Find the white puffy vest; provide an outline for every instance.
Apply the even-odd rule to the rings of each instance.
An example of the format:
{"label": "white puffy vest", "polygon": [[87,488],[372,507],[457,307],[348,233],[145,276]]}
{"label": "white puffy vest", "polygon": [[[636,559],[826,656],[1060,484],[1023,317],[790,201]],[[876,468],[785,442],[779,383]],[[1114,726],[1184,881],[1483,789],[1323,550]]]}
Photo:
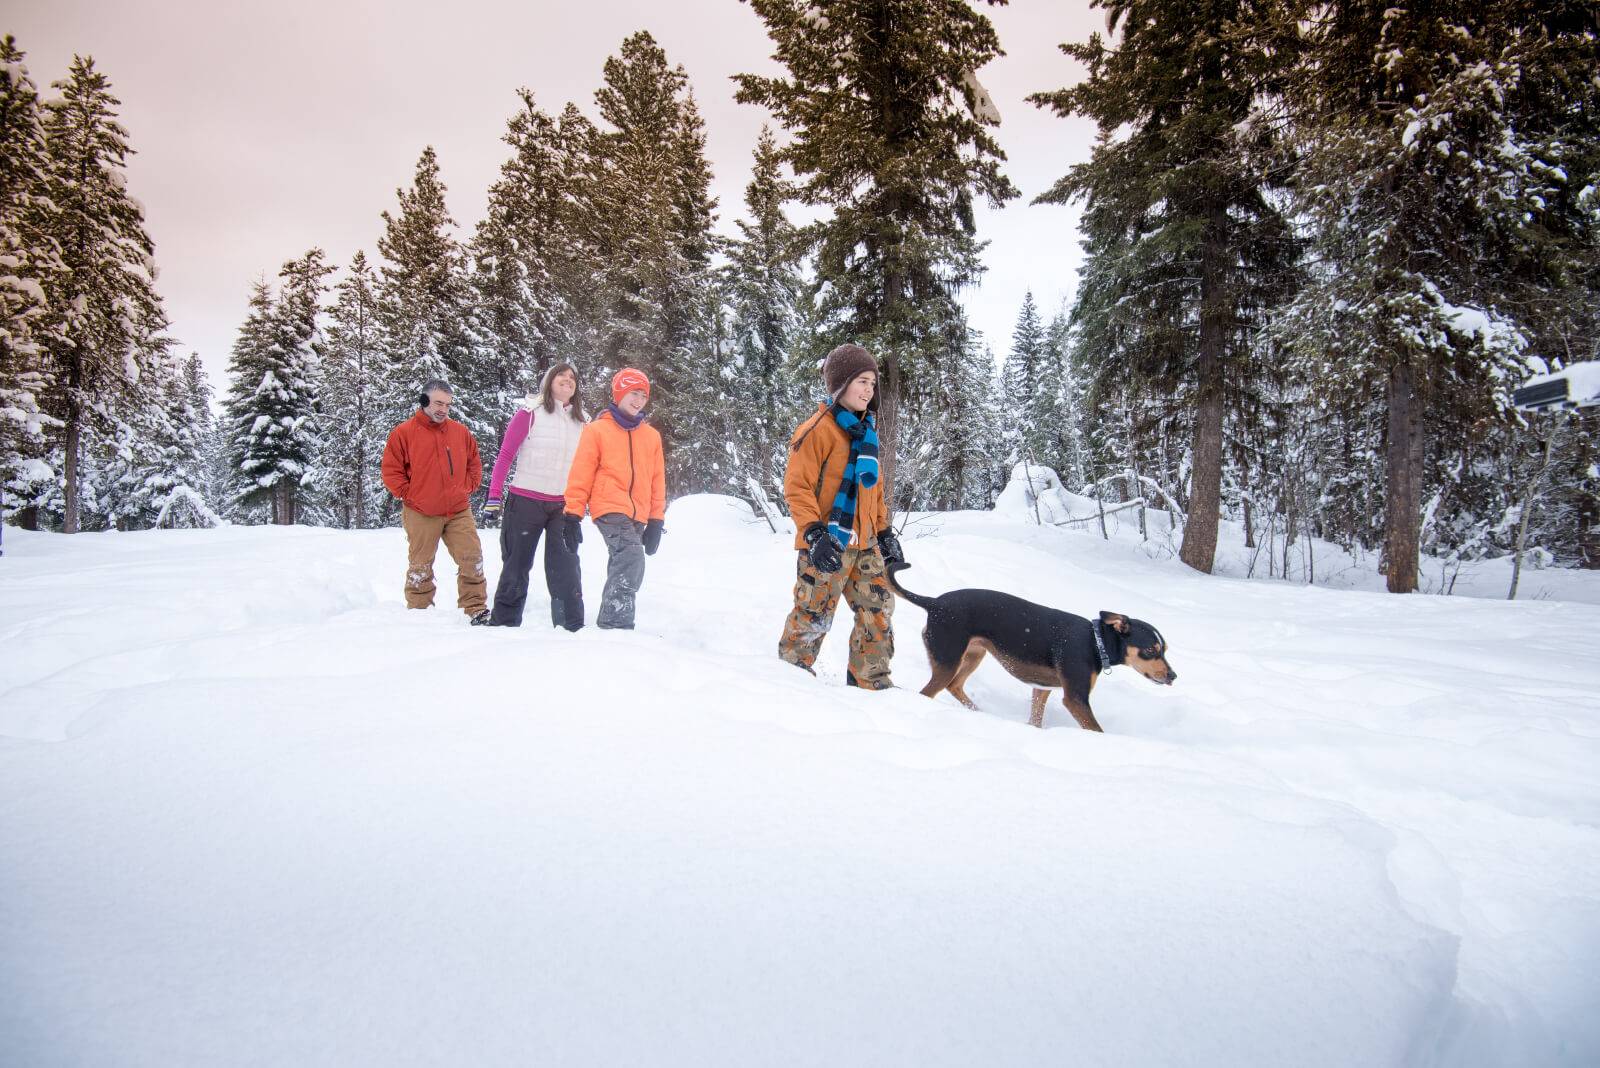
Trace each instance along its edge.
{"label": "white puffy vest", "polygon": [[558,497],[565,493],[568,476],[582,430],[582,424],[574,420],[566,409],[548,413],[541,405],[531,410],[532,421],[527,435],[518,450],[510,485],[519,489]]}

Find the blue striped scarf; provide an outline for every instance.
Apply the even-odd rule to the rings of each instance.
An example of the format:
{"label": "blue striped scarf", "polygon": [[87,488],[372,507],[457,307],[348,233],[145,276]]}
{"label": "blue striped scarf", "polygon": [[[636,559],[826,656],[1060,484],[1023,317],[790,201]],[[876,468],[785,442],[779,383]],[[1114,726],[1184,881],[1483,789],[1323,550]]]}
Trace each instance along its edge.
{"label": "blue striped scarf", "polygon": [[836,404],[834,418],[849,440],[848,460],[828,520],[828,531],[842,547],[850,544],[855,518],[858,489],[869,489],[876,485],[879,477],[879,440],[876,434],[874,416],[869,412],[862,418]]}

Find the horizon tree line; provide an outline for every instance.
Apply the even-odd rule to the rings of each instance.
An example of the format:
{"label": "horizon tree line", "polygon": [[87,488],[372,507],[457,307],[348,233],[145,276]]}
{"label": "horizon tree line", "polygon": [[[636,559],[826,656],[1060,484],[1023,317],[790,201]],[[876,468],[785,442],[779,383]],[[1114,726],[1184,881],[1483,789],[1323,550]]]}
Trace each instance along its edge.
{"label": "horizon tree line", "polygon": [[[651,374],[675,492],[776,493],[788,422],[804,408],[819,357],[843,339],[863,342],[883,359],[880,434],[897,507],[988,507],[1016,462],[1050,465],[1070,487],[1106,501],[1148,494],[1172,515],[1185,563],[1210,571],[1221,521],[1242,522],[1247,541],[1318,537],[1379,554],[1392,591],[1416,590],[1420,554],[1459,561],[1537,544],[1564,561],[1600,567],[1594,416],[1524,421],[1507,404],[1508,389],[1530,371],[1600,356],[1597,235],[1596,14],[1583,3],[1444,4],[1420,13],[1365,3],[1223,5],[1205,11],[1107,1],[1108,34],[1062,47],[1089,75],[1032,102],[1100,125],[1095,150],[1034,202],[1083,201],[1085,264],[1072,304],[1045,323],[1027,295],[1002,366],[963,316],[959,293],[982,273],[972,206],[1017,198],[992,130],[999,120],[975,75],[1001,48],[980,4],[905,0],[747,0],[768,27],[783,77],[736,76],[737,99],[769,108],[782,132],[762,131],[736,237],[718,236],[702,120],[687,77],[644,32],[606,61],[592,117],[571,101],[552,114],[523,89],[503,136],[511,152],[470,237],[459,240],[431,147],[383,220],[375,264],[359,252],[340,276],[317,248],[283,264],[276,291],[260,279],[233,349],[225,418],[213,427],[199,361],[173,358],[142,220],[117,179],[128,148],[103,76],[78,59],[58,99],[41,104],[9,38],[0,111],[0,251],[16,263],[0,290],[0,445],[9,514],[61,527],[135,526],[213,510],[238,520],[368,526],[393,520],[374,473],[382,439],[429,376],[456,384],[461,417],[490,451],[513,408],[553,361],[576,363],[590,396],[623,364]],[[150,387],[183,399],[189,413],[155,419],[133,398]],[[790,203],[822,211],[809,226],[788,220]]]}

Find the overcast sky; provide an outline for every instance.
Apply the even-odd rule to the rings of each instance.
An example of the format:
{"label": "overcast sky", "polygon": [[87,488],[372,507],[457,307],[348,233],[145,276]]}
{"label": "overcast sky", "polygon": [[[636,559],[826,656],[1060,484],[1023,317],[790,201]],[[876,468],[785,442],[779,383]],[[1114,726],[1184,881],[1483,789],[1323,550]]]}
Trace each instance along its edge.
{"label": "overcast sky", "polygon": [[[739,0],[581,0],[458,0],[442,3],[407,0],[0,0],[0,33],[14,34],[40,91],[64,76],[73,54],[92,56],[111,82],[136,155],[129,162],[129,189],[144,204],[172,332],[185,350],[199,351],[220,393],[234,333],[245,316],[251,281],[317,245],[341,268],[359,248],[375,260],[382,210],[393,210],[424,146],[435,146],[460,238],[468,238],[509,149],[500,139],[524,85],[551,114],[573,100],[592,117],[604,61],[630,33],[645,28],[690,77],[705,122],[722,232],[738,218],[765,109],[734,103],[730,74],[780,72],[759,18]],[[965,296],[973,324],[1003,354],[1026,288],[1032,288],[1046,318],[1073,291],[1078,262],[1077,209],[1027,204],[1089,151],[1094,131],[1089,122],[1062,120],[1025,102],[1026,94],[1068,85],[1082,75],[1056,48],[1105,25],[1085,0],[1015,0],[1007,7],[980,5],[996,25],[1006,55],[979,72],[1004,120],[997,134],[1022,199],[979,216],[979,236],[990,241],[985,279]]]}

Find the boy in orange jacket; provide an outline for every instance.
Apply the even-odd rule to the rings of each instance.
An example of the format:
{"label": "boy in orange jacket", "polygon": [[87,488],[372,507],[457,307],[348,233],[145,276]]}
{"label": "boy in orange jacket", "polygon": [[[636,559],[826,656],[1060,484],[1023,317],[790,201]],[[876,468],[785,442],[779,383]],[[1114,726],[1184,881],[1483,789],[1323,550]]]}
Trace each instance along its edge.
{"label": "boy in orange jacket", "polygon": [[841,595],[854,612],[846,684],[869,689],[889,689],[894,643],[892,624],[894,597],[887,580],[886,564],[903,562],[903,554],[890,523],[888,504],[878,480],[878,441],[876,433],[877,362],[861,345],[841,344],[823,362],[823,378],[829,399],[793,433],[784,482],[785,497],[796,527],[797,572],[793,608],[785,622],[779,645],[779,657],[810,672],[831,625]]}
{"label": "boy in orange jacket", "polygon": [[613,403],[583,430],[569,474],[565,493],[564,540],[573,553],[582,540],[581,519],[587,509],[604,538],[609,554],[607,577],[596,622],[601,629],[634,629],[635,597],[642,584],[646,556],[657,552],[663,530],[666,500],[663,449],[660,434],[642,413],[649,399],[650,381],[641,371],[624,367],[612,380]]}

